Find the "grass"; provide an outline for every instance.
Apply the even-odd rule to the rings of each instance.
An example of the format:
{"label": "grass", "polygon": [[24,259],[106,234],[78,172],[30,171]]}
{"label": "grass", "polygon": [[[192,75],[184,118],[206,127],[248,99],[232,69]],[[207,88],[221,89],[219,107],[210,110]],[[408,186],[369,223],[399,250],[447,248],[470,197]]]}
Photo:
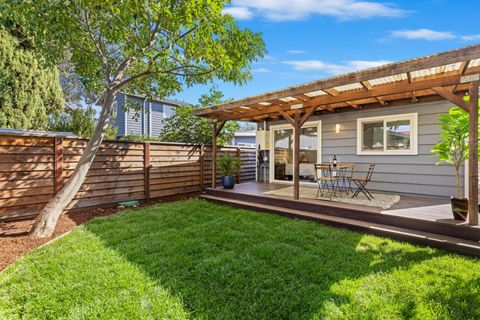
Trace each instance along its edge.
{"label": "grass", "polygon": [[34,250],[0,274],[0,319],[189,319],[405,319],[480,319],[480,261],[433,249],[329,227],[314,223],[216,205],[199,200],[190,200],[125,212],[114,216],[96,219],[46,247]]}

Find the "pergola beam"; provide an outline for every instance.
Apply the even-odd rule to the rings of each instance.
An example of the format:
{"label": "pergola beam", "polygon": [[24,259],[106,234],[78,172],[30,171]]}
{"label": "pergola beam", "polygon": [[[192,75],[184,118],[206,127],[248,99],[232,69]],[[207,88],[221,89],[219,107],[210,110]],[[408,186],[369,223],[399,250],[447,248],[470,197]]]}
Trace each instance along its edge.
{"label": "pergola beam", "polygon": [[317,81],[302,85],[291,87],[286,89],[260,95],[239,100],[194,111],[194,115],[204,115],[224,109],[233,109],[241,106],[255,104],[261,102],[274,100],[314,91],[327,89],[347,84],[357,83],[394,75],[455,63],[480,58],[480,44],[468,47],[449,51],[406,61],[384,65],[379,67],[350,73],[343,75]]}
{"label": "pergola beam", "polygon": [[[402,93],[431,89],[434,87],[452,86],[460,82],[460,75],[457,74],[431,80],[425,80],[402,85],[389,85],[374,87],[370,90],[353,91],[342,93],[336,96],[325,95],[316,97],[308,101],[303,103],[303,108],[307,108],[312,106],[325,105],[329,105],[337,103],[347,102],[354,103],[355,100],[360,100],[370,98],[379,99],[383,96]],[[279,111],[286,111],[291,110],[291,104],[286,104],[282,105],[272,105],[256,110],[250,110],[241,114],[228,116],[228,120],[233,120],[271,113],[279,113]]]}
{"label": "pergola beam", "polygon": [[449,90],[443,87],[435,87],[431,89],[439,95],[449,101],[460,107],[466,111],[469,112],[469,105],[459,97],[454,94]]}

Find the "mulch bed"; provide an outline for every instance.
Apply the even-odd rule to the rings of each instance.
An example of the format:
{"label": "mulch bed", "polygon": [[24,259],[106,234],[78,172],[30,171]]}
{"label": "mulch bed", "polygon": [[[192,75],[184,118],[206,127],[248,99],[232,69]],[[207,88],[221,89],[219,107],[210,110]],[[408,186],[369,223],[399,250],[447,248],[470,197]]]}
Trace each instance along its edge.
{"label": "mulch bed", "polygon": [[[104,207],[100,208],[86,208],[73,210],[62,215],[59,220],[52,237],[42,238],[32,238],[27,235],[33,224],[34,220],[26,220],[6,222],[0,222],[0,271],[4,269],[18,258],[24,255],[34,248],[40,246],[69,231],[78,225],[83,224],[96,217],[106,216],[111,215],[126,209],[122,209],[113,207]],[[172,196],[160,199],[156,199],[147,204],[142,204],[140,208],[160,203],[171,202],[194,197],[199,193],[193,193],[191,194],[184,194]]]}

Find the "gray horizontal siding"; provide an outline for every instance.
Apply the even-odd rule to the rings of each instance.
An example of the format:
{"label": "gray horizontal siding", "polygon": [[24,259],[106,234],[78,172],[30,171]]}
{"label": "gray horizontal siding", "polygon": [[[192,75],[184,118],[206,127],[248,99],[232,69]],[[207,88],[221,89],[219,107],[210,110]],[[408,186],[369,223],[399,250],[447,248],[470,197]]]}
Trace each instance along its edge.
{"label": "gray horizontal siding", "polygon": [[[340,161],[357,163],[355,173],[360,176],[364,174],[371,162],[376,164],[375,172],[369,187],[373,190],[441,196],[455,195],[455,173],[453,167],[447,164],[436,165],[438,159],[430,151],[433,145],[437,143],[440,137],[440,132],[438,116],[442,113],[446,113],[452,105],[446,102],[433,103],[351,112],[324,115],[312,118],[308,120],[322,120],[322,161],[327,162],[335,154]],[[418,113],[418,155],[357,155],[357,119],[361,118],[401,114],[404,113]],[[338,122],[342,125],[340,133],[335,134],[335,126]],[[273,122],[270,124],[277,124],[285,122]]]}
{"label": "gray horizontal siding", "polygon": [[117,133],[117,137],[120,137],[125,135],[125,118],[124,105],[124,101],[125,95],[123,94],[118,94],[116,97],[116,114],[115,123],[118,129]]}
{"label": "gray horizontal siding", "polygon": [[127,99],[127,104],[128,110],[126,113],[127,121],[127,125],[126,134],[135,134],[140,135],[144,134],[143,127],[144,129],[143,122],[144,121],[143,102],[144,101],[142,98],[129,96]]}
{"label": "gray horizontal siding", "polygon": [[163,108],[163,104],[162,104],[158,102],[152,102],[151,105],[152,105],[151,116],[151,122],[152,126],[151,131],[152,136],[157,137],[160,135],[161,129],[162,129],[164,125]]}
{"label": "gray horizontal siding", "polygon": [[[117,136],[122,136],[130,134],[150,135],[155,137],[159,136],[161,131],[165,124],[164,121],[164,111],[167,110],[169,114],[173,114],[176,106],[167,104],[157,101],[147,101],[144,105],[144,98],[133,96],[126,96],[123,94],[119,94],[117,98],[117,111],[116,124],[118,128]],[[125,111],[125,106],[127,106],[128,111]],[[139,110],[134,110],[134,107],[139,108]]]}

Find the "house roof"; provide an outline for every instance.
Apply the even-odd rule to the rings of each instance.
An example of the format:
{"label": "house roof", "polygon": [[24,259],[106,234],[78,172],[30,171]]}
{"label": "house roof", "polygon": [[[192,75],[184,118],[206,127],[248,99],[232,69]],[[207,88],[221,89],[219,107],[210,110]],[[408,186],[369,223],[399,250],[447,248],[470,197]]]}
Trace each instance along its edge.
{"label": "house roof", "polygon": [[[185,106],[190,105],[189,103],[179,100],[166,98],[162,99],[157,98],[153,97],[153,98],[149,99],[156,102],[158,102],[171,105],[174,106]],[[147,95],[143,94],[138,94],[126,93],[122,93],[129,96],[131,96],[138,97],[143,99],[147,98]]]}
{"label": "house roof", "polygon": [[52,137],[75,138],[79,138],[79,136],[71,132],[46,131],[37,130],[33,130],[15,129],[0,128],[0,135],[6,135],[27,136],[31,136]]}
{"label": "house roof", "polygon": [[291,114],[298,110],[304,111],[314,108],[313,112],[318,114],[370,108],[378,108],[439,100],[452,93],[460,97],[467,92],[469,84],[472,80],[478,79],[480,71],[480,44],[413,59],[397,62],[331,77],[225,103],[193,111],[195,115],[221,120],[261,121],[271,119],[280,119],[282,112]]}

